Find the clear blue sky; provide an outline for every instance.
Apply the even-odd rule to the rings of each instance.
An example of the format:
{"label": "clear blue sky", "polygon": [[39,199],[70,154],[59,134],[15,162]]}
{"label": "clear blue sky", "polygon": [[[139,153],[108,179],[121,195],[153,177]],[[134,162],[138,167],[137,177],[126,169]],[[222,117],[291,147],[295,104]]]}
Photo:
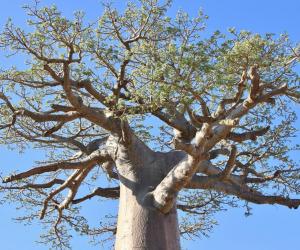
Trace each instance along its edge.
{"label": "clear blue sky", "polygon": [[[242,209],[233,209],[227,212],[220,213],[217,217],[219,224],[214,230],[209,238],[205,238],[192,242],[182,241],[182,249],[194,250],[199,249],[220,250],[265,250],[300,249],[299,225],[300,219],[300,210],[291,210],[277,206],[253,206],[254,215],[246,218]],[[229,26],[261,33],[268,32],[280,33],[288,32],[294,41],[300,41],[300,0],[254,0],[250,1],[228,0],[197,0],[176,0],[173,5],[171,14],[179,7],[194,15],[201,6],[209,17],[207,32],[217,29],[225,31]],[[17,215],[14,207],[10,205],[0,206],[0,250],[45,250],[49,247],[35,244],[41,229],[39,225],[25,226],[12,222],[11,218]],[[12,152],[0,147],[0,171],[9,172],[22,164],[23,169],[31,166],[33,160],[41,157],[40,153],[31,151],[19,156],[17,152]],[[98,0],[74,0],[70,1],[46,0],[41,3],[51,4],[55,3],[66,15],[70,15],[75,10],[84,10],[90,20],[102,12]],[[12,17],[14,21],[20,25],[24,24],[25,16],[20,6],[31,2],[26,0],[10,0],[1,2],[0,17],[0,28],[4,25],[8,17]],[[102,207],[99,202],[86,202],[85,212],[92,218],[104,213],[108,210],[115,210],[116,206]],[[86,239],[79,237],[73,240],[73,250],[86,249],[84,250],[102,249],[98,246],[90,246]],[[4,59],[0,59],[0,67],[3,67]],[[298,120],[297,125],[299,130],[300,125]],[[121,3],[126,1],[115,1]]]}

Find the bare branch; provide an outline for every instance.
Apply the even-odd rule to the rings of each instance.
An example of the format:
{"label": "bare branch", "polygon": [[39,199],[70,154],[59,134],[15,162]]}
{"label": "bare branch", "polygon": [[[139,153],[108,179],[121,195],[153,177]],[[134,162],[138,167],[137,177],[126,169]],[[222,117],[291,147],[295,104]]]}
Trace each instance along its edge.
{"label": "bare branch", "polygon": [[[67,178],[63,184],[56,189],[50,192],[50,193],[44,201],[42,210],[41,211],[40,215],[40,219],[43,219],[45,215],[46,211],[47,210],[49,201],[56,195],[68,187],[72,185],[72,183],[76,178],[78,176],[82,173],[82,170],[75,170],[72,175],[71,175]],[[58,210],[61,212],[61,209]]]}
{"label": "bare branch", "polygon": [[254,101],[259,91],[260,76],[259,75],[257,71],[258,67],[259,66],[255,65],[250,68],[250,75],[251,83],[250,94],[250,98]]}
{"label": "bare branch", "polygon": [[252,189],[245,185],[237,185],[232,183],[219,181],[218,178],[214,177],[200,176],[196,176],[198,177],[194,177],[190,184],[189,188],[211,189],[214,190],[225,193],[225,194],[234,195],[242,199],[253,203],[260,204],[277,204],[297,209],[300,204],[300,199],[291,199],[287,197],[279,196],[272,196],[264,195],[261,193]]}
{"label": "bare branch", "polygon": [[253,131],[242,133],[238,133],[230,132],[227,137],[230,140],[237,142],[242,142],[248,140],[256,141],[257,137],[262,136],[268,131],[270,127],[269,126],[255,131]]}
{"label": "bare branch", "polygon": [[48,130],[42,135],[46,136],[49,136],[59,130],[64,126],[65,122],[60,122],[58,123],[54,126]]}
{"label": "bare branch", "polygon": [[31,176],[38,175],[49,172],[54,172],[60,169],[77,169],[84,168],[86,164],[92,164],[90,163],[96,164],[99,162],[101,162],[109,160],[110,158],[106,151],[100,150],[96,150],[98,151],[95,151],[91,154],[83,159],[79,161],[71,162],[73,161],[67,161],[59,162],[43,166],[33,168],[25,172],[10,176],[6,178],[5,178],[3,182],[6,183],[27,178]]}
{"label": "bare branch", "polygon": [[49,182],[39,184],[35,183],[29,183],[25,185],[19,186],[6,186],[0,187],[2,189],[11,190],[15,190],[32,189],[41,189],[50,188],[55,185],[58,184],[63,184],[64,182],[64,180],[55,178]]}
{"label": "bare branch", "polygon": [[67,112],[64,114],[49,114],[49,112],[33,112],[27,109],[22,108],[15,111],[15,114],[18,116],[25,116],[30,118],[37,122],[57,121],[62,122],[66,122],[74,120],[82,116],[80,114],[76,111],[71,111]]}
{"label": "bare branch", "polygon": [[99,187],[92,192],[92,193],[81,198],[76,199],[72,201],[73,204],[77,204],[82,202],[88,199],[90,199],[94,197],[95,196],[99,196],[107,198],[117,199],[119,197],[119,193],[120,189],[119,187],[107,188],[101,188]]}
{"label": "bare branch", "polygon": [[229,157],[229,158],[226,165],[224,170],[223,171],[220,176],[221,179],[224,180],[228,179],[228,178],[230,175],[232,171],[235,166],[236,157],[237,153],[237,149],[235,145],[232,145],[231,151]]}
{"label": "bare branch", "polygon": [[224,114],[225,116],[226,109],[225,111],[225,106],[229,104],[235,103],[231,109],[234,109],[236,106],[240,101],[243,95],[244,90],[245,86],[245,82],[247,78],[247,74],[245,70],[244,70],[242,74],[241,78],[237,85],[238,85],[238,90],[233,98],[229,98],[229,99],[226,98],[221,101],[213,117],[220,119]]}

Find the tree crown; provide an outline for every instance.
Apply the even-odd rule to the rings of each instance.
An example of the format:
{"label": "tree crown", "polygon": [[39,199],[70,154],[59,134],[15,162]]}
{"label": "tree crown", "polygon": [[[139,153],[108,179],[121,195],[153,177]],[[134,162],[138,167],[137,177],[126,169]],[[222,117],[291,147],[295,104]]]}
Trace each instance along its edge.
{"label": "tree crown", "polygon": [[[166,14],[172,1],[140,0],[136,2],[130,2],[122,13],[118,11],[110,4],[104,4],[104,13],[94,23],[86,23],[83,12],[76,12],[73,19],[66,19],[56,7],[24,6],[29,16],[28,29],[17,28],[10,19],[0,35],[0,47],[8,51],[10,56],[24,55],[27,61],[21,69],[15,67],[2,69],[0,75],[1,84],[0,143],[8,145],[13,144],[22,149],[28,146],[45,149],[49,158],[30,170],[7,176],[1,189],[5,192],[5,197],[18,202],[24,207],[31,208],[33,213],[21,219],[44,218],[45,223],[55,225],[44,237],[45,242],[51,240],[58,247],[68,247],[67,224],[81,233],[92,235],[115,232],[115,225],[102,224],[100,229],[91,229],[84,218],[80,216],[78,204],[96,195],[114,199],[118,197],[119,188],[111,183],[118,184],[118,165],[108,150],[107,137],[121,138],[119,144],[129,148],[137,140],[150,150],[166,154],[175,150],[183,152],[188,159],[184,166],[185,176],[178,175],[181,164],[172,165],[162,180],[153,191],[156,207],[163,212],[168,212],[168,201],[161,202],[160,194],[166,185],[171,198],[180,191],[177,207],[188,215],[182,219],[182,233],[196,235],[200,232],[207,233],[214,222],[210,215],[222,209],[224,205],[236,205],[238,201],[228,195],[233,195],[247,202],[277,204],[295,208],[300,204],[299,200],[289,198],[290,194],[299,192],[299,170],[291,156],[292,150],[298,150],[300,146],[290,143],[296,132],[295,126],[296,116],[294,104],[300,101],[299,76],[296,67],[300,57],[299,46],[290,41],[287,35],[259,34],[231,29],[226,35],[216,30],[211,36],[204,32],[206,16],[200,11],[198,16],[193,18],[181,10],[174,18]],[[108,187],[99,187],[90,194],[81,198],[76,197],[79,188],[87,190],[97,186],[100,177]],[[180,176],[178,183],[168,181],[170,173]],[[103,177],[102,172],[107,174],[109,182]],[[70,190],[66,196],[64,190]]]}

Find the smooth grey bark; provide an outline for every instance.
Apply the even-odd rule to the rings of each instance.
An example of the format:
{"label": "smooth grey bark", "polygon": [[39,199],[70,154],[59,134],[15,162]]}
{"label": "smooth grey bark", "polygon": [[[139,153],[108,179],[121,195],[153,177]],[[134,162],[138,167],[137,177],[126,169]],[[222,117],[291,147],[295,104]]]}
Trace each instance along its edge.
{"label": "smooth grey bark", "polygon": [[163,214],[153,206],[153,198],[151,193],[166,175],[170,169],[170,167],[175,165],[182,158],[182,154],[172,153],[158,153],[153,151],[137,138],[133,135],[130,142],[120,143],[120,138],[114,137],[110,137],[107,144],[111,154],[114,158],[120,182],[120,193],[118,221],[115,250],[129,250],[133,249],[150,250],[180,250],[180,238],[176,206],[175,202],[173,207],[169,213]]}
{"label": "smooth grey bark", "polygon": [[121,183],[120,199],[118,219],[116,241],[115,246],[115,250],[131,250],[135,249],[144,250],[180,250],[180,240],[177,215],[177,212],[175,206],[168,214],[164,214],[155,209],[147,207],[139,202],[134,192]]}

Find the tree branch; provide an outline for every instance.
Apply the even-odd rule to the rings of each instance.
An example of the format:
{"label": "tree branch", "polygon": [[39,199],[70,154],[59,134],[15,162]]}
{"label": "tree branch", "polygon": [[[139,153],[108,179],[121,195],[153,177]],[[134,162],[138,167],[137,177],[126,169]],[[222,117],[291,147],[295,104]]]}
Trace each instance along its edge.
{"label": "tree branch", "polygon": [[92,198],[96,196],[100,196],[102,197],[115,199],[119,198],[120,187],[106,188],[101,188],[99,187],[92,192],[92,193],[82,197],[83,198],[79,198],[72,201],[73,204],[78,204]]}
{"label": "tree branch", "polygon": [[265,195],[259,192],[252,189],[245,185],[237,185],[233,183],[223,182],[218,179],[214,177],[200,176],[195,176],[191,182],[188,188],[195,188],[215,190],[221,192],[226,193],[224,194],[234,195],[242,199],[253,203],[260,204],[277,204],[297,209],[300,204],[300,199],[291,199],[286,197],[280,196],[273,196]]}
{"label": "tree branch", "polygon": [[248,140],[256,141],[257,137],[262,136],[270,129],[270,126],[267,126],[267,127],[254,131],[247,132],[243,133],[238,133],[230,132],[227,137],[230,140],[241,143],[242,142]]}
{"label": "tree branch", "polygon": [[50,188],[55,185],[58,184],[63,184],[64,182],[64,180],[55,178],[49,182],[39,184],[35,183],[29,183],[25,185],[19,186],[4,186],[0,187],[0,188],[8,190],[15,190],[32,189],[41,189]]}
{"label": "tree branch", "polygon": [[255,65],[250,68],[250,77],[251,81],[250,96],[251,100],[255,100],[256,97],[259,91],[259,90],[260,77],[257,71],[258,67],[259,66]]}
{"label": "tree branch", "polygon": [[93,153],[79,161],[71,162],[72,161],[67,161],[59,162],[43,166],[33,168],[27,171],[14,175],[12,175],[4,179],[3,182],[6,183],[23,179],[36,175],[38,175],[49,172],[54,172],[61,169],[77,169],[84,168],[86,164],[92,164],[90,163],[96,164],[102,161],[102,162],[106,161],[110,159],[110,157],[106,151],[100,150],[98,150],[93,152]]}
{"label": "tree branch", "polygon": [[220,175],[221,180],[225,180],[228,179],[232,171],[235,166],[236,157],[237,151],[237,149],[235,145],[232,145],[231,151],[229,157],[229,158],[225,167],[225,168]]}

